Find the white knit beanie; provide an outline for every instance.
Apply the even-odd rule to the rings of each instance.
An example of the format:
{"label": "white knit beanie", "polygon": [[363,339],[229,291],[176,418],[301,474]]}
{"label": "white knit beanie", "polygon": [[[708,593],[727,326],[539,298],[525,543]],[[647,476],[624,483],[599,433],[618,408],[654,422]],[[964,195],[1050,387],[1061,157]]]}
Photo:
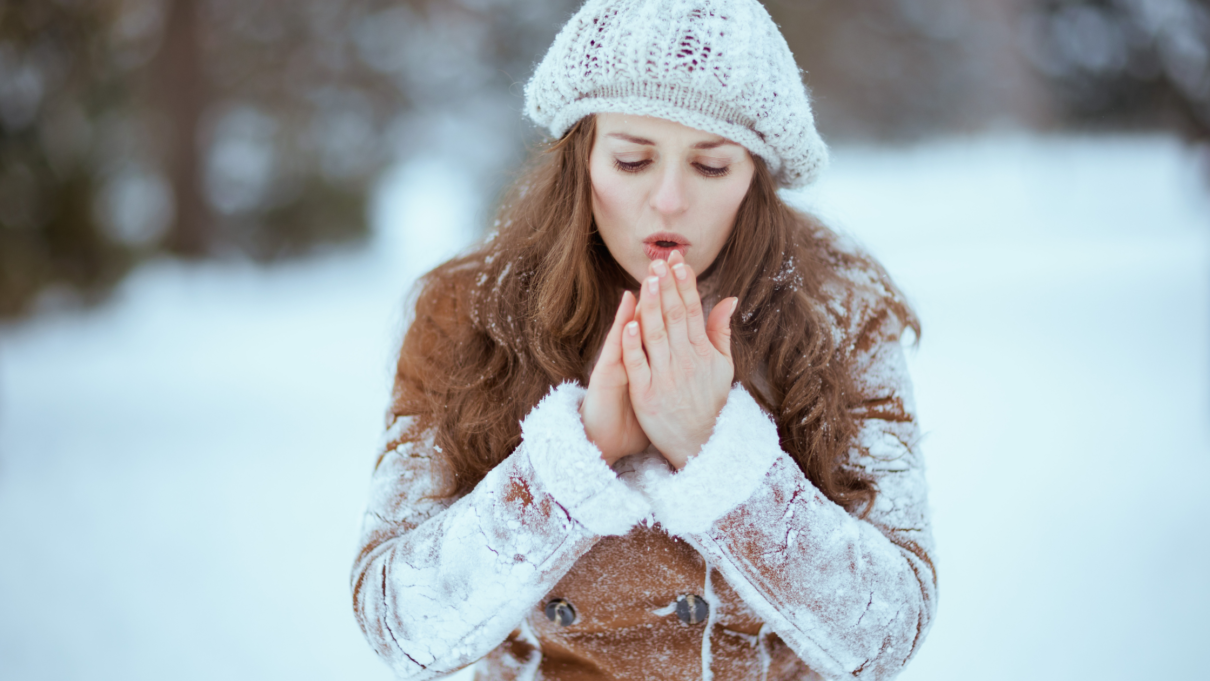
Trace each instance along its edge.
{"label": "white knit beanie", "polygon": [[808,95],[799,70],[785,40],[763,6],[756,0],[588,0],[561,30],[525,88],[527,116],[559,139],[581,118],[592,113],[613,112],[658,117],[726,137],[762,157],[781,186],[795,188],[810,184],[827,164],[827,148],[815,128]]}

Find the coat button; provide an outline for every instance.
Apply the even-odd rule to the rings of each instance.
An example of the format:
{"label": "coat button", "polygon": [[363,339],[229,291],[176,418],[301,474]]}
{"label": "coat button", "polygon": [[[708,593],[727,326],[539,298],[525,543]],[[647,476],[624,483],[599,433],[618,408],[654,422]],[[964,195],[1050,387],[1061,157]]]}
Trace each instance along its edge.
{"label": "coat button", "polygon": [[554,599],[547,603],[545,607],[545,613],[549,620],[563,627],[571,625],[575,619],[575,613],[574,609],[570,603],[564,599]]}
{"label": "coat button", "polygon": [[686,624],[695,625],[705,621],[708,617],[709,607],[706,601],[700,597],[695,595],[689,595],[679,598],[676,604],[676,612],[679,619]]}

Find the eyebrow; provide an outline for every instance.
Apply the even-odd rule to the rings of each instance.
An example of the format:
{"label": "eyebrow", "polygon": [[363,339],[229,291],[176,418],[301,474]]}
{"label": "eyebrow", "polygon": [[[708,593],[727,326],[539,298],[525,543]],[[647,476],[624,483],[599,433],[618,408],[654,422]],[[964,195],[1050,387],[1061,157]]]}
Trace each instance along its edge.
{"label": "eyebrow", "polygon": [[[656,142],[643,138],[637,137],[623,133],[610,133],[606,136],[641,145],[654,146]],[[713,141],[700,142],[691,146],[692,149],[711,149],[726,145],[739,145],[726,139],[721,138]]]}

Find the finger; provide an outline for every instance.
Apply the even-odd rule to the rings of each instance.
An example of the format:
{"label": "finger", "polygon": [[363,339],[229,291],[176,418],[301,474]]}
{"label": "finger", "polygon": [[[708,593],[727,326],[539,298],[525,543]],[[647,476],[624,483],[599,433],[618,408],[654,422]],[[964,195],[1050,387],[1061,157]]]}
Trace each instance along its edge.
{"label": "finger", "polygon": [[616,365],[622,361],[622,337],[624,325],[634,318],[635,304],[634,296],[628,291],[624,291],[619,306],[616,312],[614,321],[607,335],[596,366],[604,368]]}
{"label": "finger", "polygon": [[710,341],[706,333],[706,322],[699,292],[696,285],[696,275],[690,266],[686,263],[677,263],[672,265],[673,277],[686,310],[687,337],[690,344],[699,355],[706,356],[710,350]]}
{"label": "finger", "polygon": [[[687,310],[677,286],[676,279],[668,264],[661,260],[652,261],[651,269],[659,278],[659,289],[662,314],[669,339],[670,353],[683,357],[692,351],[689,341],[687,321]],[[680,255],[674,251],[674,255]]]}
{"label": "finger", "polygon": [[641,336],[648,361],[653,372],[662,372],[666,369],[670,360],[670,353],[667,331],[664,324],[660,299],[660,282],[658,276],[649,276],[644,280],[639,302],[639,315]]}
{"label": "finger", "polygon": [[623,362],[633,396],[635,389],[644,390],[651,384],[651,371],[643,347],[643,342],[640,336],[640,322],[632,320],[625,325],[622,335],[622,346]]}
{"label": "finger", "polygon": [[732,297],[722,301],[711,311],[706,326],[706,331],[713,346],[731,362],[732,358],[731,347],[731,329],[730,320],[738,304],[738,298]]}

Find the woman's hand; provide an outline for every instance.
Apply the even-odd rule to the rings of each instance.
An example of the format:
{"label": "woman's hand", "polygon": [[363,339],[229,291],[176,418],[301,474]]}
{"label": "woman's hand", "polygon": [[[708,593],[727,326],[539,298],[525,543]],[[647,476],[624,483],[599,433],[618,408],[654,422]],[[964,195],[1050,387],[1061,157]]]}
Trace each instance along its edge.
{"label": "woman's hand", "polygon": [[627,373],[622,363],[622,339],[624,326],[634,318],[636,305],[634,295],[627,291],[623,295],[612,326],[603,345],[600,356],[591,375],[585,397],[581,405],[580,413],[588,439],[598,447],[609,466],[622,457],[642,451],[649,445],[649,439],[640,425],[631,406]]}
{"label": "woman's hand", "polygon": [[653,274],[642,283],[637,321],[627,322],[622,337],[622,353],[635,415],[642,430],[664,457],[678,470],[698,453],[710,436],[718,415],[726,401],[734,374],[730,343],[730,318],[739,300],[730,298],[720,302],[705,320],[694,273],[679,253],[674,253],[667,263],[660,260],[652,261],[649,271]]}

